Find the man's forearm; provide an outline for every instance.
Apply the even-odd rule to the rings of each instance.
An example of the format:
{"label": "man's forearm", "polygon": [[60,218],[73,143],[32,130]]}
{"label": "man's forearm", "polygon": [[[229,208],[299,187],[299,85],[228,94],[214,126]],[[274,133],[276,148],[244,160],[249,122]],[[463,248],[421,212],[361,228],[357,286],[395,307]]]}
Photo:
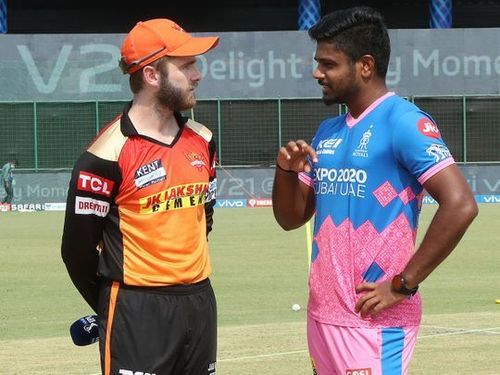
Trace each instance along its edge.
{"label": "man's forearm", "polygon": [[477,206],[469,200],[459,202],[449,203],[440,205],[425,235],[419,248],[410,261],[403,272],[410,287],[416,286],[424,280],[453,250],[457,245],[471,223],[477,214]]}
{"label": "man's forearm", "polygon": [[315,204],[309,201],[309,197],[305,195],[301,189],[297,173],[285,171],[277,167],[276,169],[272,195],[274,215],[277,221],[283,229],[288,230],[296,229],[306,223],[310,218],[313,212],[311,206]]}

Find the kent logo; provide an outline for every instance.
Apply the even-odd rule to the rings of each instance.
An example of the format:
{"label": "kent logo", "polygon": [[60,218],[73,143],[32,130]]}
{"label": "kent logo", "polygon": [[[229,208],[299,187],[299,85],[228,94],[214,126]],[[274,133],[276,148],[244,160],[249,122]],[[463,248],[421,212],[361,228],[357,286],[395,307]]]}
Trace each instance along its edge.
{"label": "kent logo", "polygon": [[103,195],[109,197],[114,186],[114,182],[100,176],[84,171],[80,171],[78,179],[78,190],[91,192],[96,194]]}
{"label": "kent logo", "polygon": [[159,159],[145,165],[143,165],[138,169],[136,170],[135,174],[135,178],[138,178],[144,176],[153,172],[157,170],[161,167],[161,160]]}
{"label": "kent logo", "polygon": [[140,189],[165,180],[166,178],[166,172],[164,168],[160,159],[158,159],[146,164],[141,166],[135,171],[134,180],[136,187]]}
{"label": "kent logo", "polygon": [[418,121],[418,128],[421,133],[426,136],[433,138],[440,138],[440,133],[438,127],[429,119],[427,118],[423,118]]}

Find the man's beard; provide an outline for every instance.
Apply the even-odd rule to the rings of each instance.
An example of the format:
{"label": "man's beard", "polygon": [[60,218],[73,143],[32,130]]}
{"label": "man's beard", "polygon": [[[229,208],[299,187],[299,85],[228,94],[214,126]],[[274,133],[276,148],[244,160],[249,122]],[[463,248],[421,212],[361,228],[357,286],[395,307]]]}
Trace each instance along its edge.
{"label": "man's beard", "polygon": [[161,84],[159,91],[157,95],[158,102],[163,106],[167,107],[173,111],[179,112],[184,110],[191,109],[196,103],[195,97],[189,97],[187,92],[184,92],[180,89],[174,86],[168,81],[168,77],[166,75],[162,75]]}
{"label": "man's beard", "polygon": [[323,96],[322,99],[323,103],[327,106],[328,106],[336,104],[341,104],[339,100],[337,98],[333,97],[329,97]]}
{"label": "man's beard", "polygon": [[[328,106],[336,104],[346,104],[349,98],[353,97],[359,90],[355,80],[354,71],[353,71],[349,82],[342,87],[337,87],[335,92],[329,88],[330,94],[327,95],[323,94],[322,99],[323,103]],[[318,80],[318,83],[323,86],[322,80]]]}
{"label": "man's beard", "polygon": [[[339,101],[336,95],[331,94],[328,96],[327,97],[324,93],[322,96],[322,100],[325,105],[329,106],[335,104],[339,104]],[[324,86],[324,82],[322,79],[318,79],[317,81],[320,86],[322,87]]]}

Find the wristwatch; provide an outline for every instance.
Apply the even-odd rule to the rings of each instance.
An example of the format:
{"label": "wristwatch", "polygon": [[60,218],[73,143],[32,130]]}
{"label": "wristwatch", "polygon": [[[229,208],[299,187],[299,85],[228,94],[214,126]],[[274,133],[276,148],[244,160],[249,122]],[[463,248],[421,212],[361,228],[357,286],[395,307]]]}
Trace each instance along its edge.
{"label": "wristwatch", "polygon": [[418,285],[412,288],[408,288],[407,283],[405,277],[401,274],[397,274],[392,278],[391,285],[392,290],[396,292],[407,296],[411,296],[415,295],[418,289]]}

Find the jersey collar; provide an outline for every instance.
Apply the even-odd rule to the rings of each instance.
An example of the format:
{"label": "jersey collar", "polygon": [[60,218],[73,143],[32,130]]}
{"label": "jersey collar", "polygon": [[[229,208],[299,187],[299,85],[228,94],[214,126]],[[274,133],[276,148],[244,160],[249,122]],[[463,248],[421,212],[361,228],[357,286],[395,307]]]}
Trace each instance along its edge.
{"label": "jersey collar", "polygon": [[386,99],[390,97],[395,95],[395,93],[393,92],[388,92],[376,100],[368,107],[364,110],[360,116],[356,118],[352,117],[351,113],[349,112],[346,117],[346,122],[349,127],[352,128],[371,112],[378,106]]}
{"label": "jersey collar", "polygon": [[[120,127],[121,131],[124,136],[142,136],[137,130],[128,115],[128,113],[132,105],[132,101],[130,101],[125,107],[121,116],[121,122]],[[188,119],[184,117],[178,112],[173,112],[180,129],[182,130]]]}

